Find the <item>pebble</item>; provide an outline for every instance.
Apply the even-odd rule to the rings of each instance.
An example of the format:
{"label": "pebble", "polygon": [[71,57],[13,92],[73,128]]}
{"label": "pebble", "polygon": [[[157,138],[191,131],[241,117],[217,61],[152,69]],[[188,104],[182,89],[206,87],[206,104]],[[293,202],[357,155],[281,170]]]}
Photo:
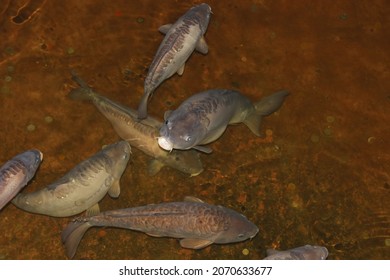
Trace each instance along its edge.
{"label": "pebble", "polygon": [[327,116],[326,118],[327,122],[332,123],[335,121],[335,117],[331,116]]}
{"label": "pebble", "polygon": [[320,137],[316,134],[312,134],[310,138],[313,143],[318,143],[320,139]]}
{"label": "pebble", "polygon": [[326,136],[331,136],[333,133],[332,129],[330,128],[325,128],[323,131]]}
{"label": "pebble", "polygon": [[52,117],[48,115],[47,116],[46,115],[44,119],[46,123],[52,123],[53,121],[53,117]]}
{"label": "pebble", "polygon": [[35,131],[36,127],[34,124],[29,124],[27,127],[27,131],[31,132],[34,131]]}
{"label": "pebble", "polygon": [[367,139],[369,140],[367,140],[369,144],[372,144],[376,139],[377,138],[372,136]]}
{"label": "pebble", "polygon": [[6,82],[10,82],[12,79],[12,77],[8,75],[6,77],[5,75],[4,81]]}
{"label": "pebble", "polygon": [[144,22],[144,18],[140,17],[139,17],[136,19],[137,23],[143,23]]}
{"label": "pebble", "polygon": [[246,248],[242,250],[242,254],[246,256],[249,255],[249,250]]}
{"label": "pebble", "polygon": [[74,54],[75,50],[71,47],[70,46],[67,50],[67,52],[69,55]]}

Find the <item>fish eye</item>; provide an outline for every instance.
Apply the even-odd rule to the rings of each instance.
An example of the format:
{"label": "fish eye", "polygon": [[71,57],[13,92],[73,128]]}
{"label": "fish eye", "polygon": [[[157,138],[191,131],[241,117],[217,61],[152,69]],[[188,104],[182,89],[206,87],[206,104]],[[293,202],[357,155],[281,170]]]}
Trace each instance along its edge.
{"label": "fish eye", "polygon": [[192,137],[188,135],[187,135],[183,137],[186,142],[188,142],[192,140]]}
{"label": "fish eye", "polygon": [[242,233],[238,235],[239,240],[240,239],[244,238],[244,233],[243,235]]}

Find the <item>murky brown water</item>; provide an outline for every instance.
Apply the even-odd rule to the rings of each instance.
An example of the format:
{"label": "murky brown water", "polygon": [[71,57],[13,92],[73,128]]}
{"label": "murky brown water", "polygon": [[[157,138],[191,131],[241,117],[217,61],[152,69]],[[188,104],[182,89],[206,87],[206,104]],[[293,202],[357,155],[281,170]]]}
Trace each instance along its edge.
{"label": "murky brown water", "polygon": [[[241,212],[261,228],[259,234],[251,241],[227,245],[213,245],[198,251],[182,249],[176,239],[150,237],[135,231],[106,228],[91,228],[82,240],[76,255],[77,259],[259,259],[264,257],[266,248],[284,249],[309,244],[327,246],[330,259],[390,259],[390,164],[389,145],[390,133],[389,4],[385,1],[295,1],[241,0],[237,1],[208,1],[213,13],[206,36],[210,51],[207,57],[195,52],[189,60],[183,76],[174,76],[159,87],[149,105],[150,115],[162,118],[164,111],[174,108],[193,93],[213,88],[230,88],[240,91],[254,101],[279,89],[286,89],[292,92],[280,110],[263,121],[262,130],[267,132],[267,138],[256,138],[244,125],[230,126],[222,138],[210,145],[214,151],[211,155],[201,154],[205,171],[197,177],[190,178],[168,167],[154,177],[148,177],[146,170],[150,158],[136,149],[122,179],[122,192],[118,199],[104,198],[100,205],[103,211],[166,201],[178,201],[187,195],[193,195],[213,204],[221,204]],[[149,65],[163,37],[157,30],[160,25],[174,21],[198,1],[67,1],[58,6],[58,1],[31,0],[23,9],[26,0],[12,1],[1,1],[0,80],[0,165],[26,149],[37,148],[43,152],[44,160],[35,178],[23,191],[28,192],[42,188],[56,180],[81,161],[95,153],[103,145],[119,140],[108,121],[91,104],[70,100],[66,95],[74,85],[70,78],[69,69],[75,69],[90,85],[109,98],[136,109],[143,92],[143,82]],[[59,234],[72,218],[54,218],[26,213],[10,204],[0,212],[0,259],[66,259]],[[249,255],[242,254],[243,249],[249,249]]]}

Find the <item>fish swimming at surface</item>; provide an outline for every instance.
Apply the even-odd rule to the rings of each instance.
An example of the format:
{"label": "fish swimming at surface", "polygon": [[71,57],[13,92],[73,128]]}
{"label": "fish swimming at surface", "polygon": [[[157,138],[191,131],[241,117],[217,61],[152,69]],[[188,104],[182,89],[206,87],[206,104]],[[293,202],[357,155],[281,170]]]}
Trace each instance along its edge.
{"label": "fish swimming at surface", "polygon": [[165,80],[169,78],[177,72],[181,76],[183,72],[185,63],[195,49],[204,54],[208,54],[208,47],[203,36],[207,29],[211,13],[211,9],[208,4],[204,3],[193,7],[189,10],[173,24],[161,26],[159,30],[166,35],[161,43],[151,64],[144,84],[144,94],[138,108],[138,119],[143,119],[147,117],[147,103],[149,98],[157,87]]}
{"label": "fish swimming at surface", "polygon": [[307,245],[299,247],[283,251],[280,251],[272,249],[267,249],[267,257],[263,260],[325,260],[328,256],[328,251],[326,247],[318,246]]}
{"label": "fish swimming at surface", "polygon": [[34,176],[42,160],[43,156],[41,152],[35,149],[33,150],[29,150],[17,155],[10,160],[5,163],[0,169],[0,210],[12,199],[17,195],[17,194]]}
{"label": "fish swimming at surface", "polygon": [[71,90],[70,97],[74,99],[84,99],[91,100],[98,110],[109,120],[117,134],[124,140],[128,141],[130,145],[142,151],[153,158],[148,168],[148,173],[151,175],[157,174],[163,166],[169,166],[175,169],[195,177],[203,171],[203,167],[199,155],[196,151],[178,151],[168,152],[160,148],[157,142],[158,132],[163,123],[149,116],[141,121],[137,119],[137,115],[136,111],[112,101],[94,92],[86,83],[73,73],[73,79],[82,87]]}
{"label": "fish swimming at surface", "polygon": [[86,231],[91,227],[114,227],[140,231],[155,237],[166,237],[179,238],[181,247],[195,249],[201,249],[213,243],[220,244],[224,244],[243,241],[253,238],[258,232],[258,228],[243,215],[231,209],[220,206],[210,205],[196,198],[190,197],[186,197],[185,201],[181,202],[170,202],[109,211],[103,212],[95,216],[77,218],[64,229],[61,236],[66,249],[66,253],[69,258],[73,258],[77,249],[78,245]]}
{"label": "fish swimming at surface", "polygon": [[81,162],[60,179],[43,189],[34,192],[18,194],[12,201],[14,205],[23,210],[33,213],[57,217],[66,217],[75,215],[87,210],[87,215],[94,215],[100,212],[98,202],[108,193],[112,197],[118,197],[120,193],[120,188],[119,181],[126,167],[130,157],[131,149],[129,144],[125,141],[121,141],[114,144],[108,145],[91,157]]}
{"label": "fish swimming at surface", "polygon": [[288,93],[287,91],[280,91],[268,96],[253,104],[250,100],[238,92],[233,90],[221,89],[214,89],[201,92],[192,96],[183,102],[176,110],[166,112],[164,117],[165,121],[164,125],[160,129],[160,136],[157,143],[164,149],[170,151],[173,149],[185,150],[194,148],[207,153],[211,152],[210,148],[201,145],[207,144],[216,140],[223,134],[228,124],[245,123],[255,135],[260,136],[259,128],[262,117],[270,114],[279,109]]}

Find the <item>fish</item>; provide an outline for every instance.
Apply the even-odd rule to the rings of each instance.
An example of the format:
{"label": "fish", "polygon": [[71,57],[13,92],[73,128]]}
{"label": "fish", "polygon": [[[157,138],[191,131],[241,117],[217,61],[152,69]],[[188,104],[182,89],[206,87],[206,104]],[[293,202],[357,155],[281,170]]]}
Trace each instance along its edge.
{"label": "fish", "polygon": [[225,89],[211,89],[195,94],[180,104],[176,110],[166,112],[164,116],[165,122],[159,131],[160,135],[158,139],[158,143],[160,147],[168,151],[175,149],[186,150],[193,148],[206,153],[212,152],[211,148],[203,146],[216,140],[223,134],[229,124],[233,124],[242,123],[246,124],[255,135],[260,136],[260,124],[262,117],[267,116],[279,109],[283,103],[285,98],[289,93],[284,90],[275,93],[260,100],[259,102],[253,103],[246,97],[237,91]]}
{"label": "fish", "polygon": [[267,257],[263,260],[325,260],[328,256],[328,251],[326,247],[318,246],[306,245],[299,247],[295,248],[284,251],[280,251],[272,249],[267,249]]}
{"label": "fish", "polygon": [[211,12],[210,5],[203,3],[190,9],[173,24],[162,25],[159,29],[161,33],[166,34],[158,49],[156,54],[149,68],[144,84],[144,93],[141,99],[138,109],[138,119],[144,119],[147,115],[147,103],[149,98],[160,84],[165,80],[177,73],[183,75],[185,63],[188,59],[195,49],[203,54],[208,54],[208,47],[204,37],[206,31],[209,23]]}
{"label": "fish", "polygon": [[22,188],[26,186],[29,181],[33,178],[43,159],[43,154],[39,150],[33,149],[19,154],[14,157],[10,160],[5,163],[0,169],[0,210],[12,199],[20,192]]}
{"label": "fish", "polygon": [[112,227],[128,229],[143,232],[154,237],[168,237],[180,239],[180,244],[183,248],[196,249],[201,249],[213,244],[224,244],[244,241],[248,239],[252,239],[259,231],[258,227],[250,221],[243,215],[231,209],[222,206],[210,205],[195,197],[186,197],[184,201],[176,202],[168,202],[115,210],[103,212],[95,216],[77,218],[66,227],[61,234],[61,238],[66,250],[66,254],[68,258],[73,258],[76,252],[78,245],[86,231],[92,227]]}
{"label": "fish", "polygon": [[92,156],[77,165],[62,177],[55,182],[42,189],[32,192],[18,194],[12,201],[13,204],[22,210],[33,213],[56,217],[67,217],[76,215],[86,210],[86,215],[97,215],[100,211],[98,203],[108,193],[112,198],[117,198],[120,193],[120,186],[119,182],[129,160],[131,152],[131,146],[125,141],[120,141],[116,143],[108,145]]}
{"label": "fish", "polygon": [[81,86],[72,90],[68,95],[73,99],[84,99],[92,101],[95,106],[110,122],[117,134],[124,140],[128,141],[130,145],[140,150],[153,158],[148,168],[148,172],[151,176],[157,174],[165,165],[192,176],[196,176],[203,172],[203,166],[199,154],[195,151],[180,151],[168,152],[160,148],[157,142],[159,134],[159,128],[163,125],[160,121],[150,116],[140,121],[137,117],[137,111],[112,101],[94,91],[79,77],[73,71],[73,80]]}

